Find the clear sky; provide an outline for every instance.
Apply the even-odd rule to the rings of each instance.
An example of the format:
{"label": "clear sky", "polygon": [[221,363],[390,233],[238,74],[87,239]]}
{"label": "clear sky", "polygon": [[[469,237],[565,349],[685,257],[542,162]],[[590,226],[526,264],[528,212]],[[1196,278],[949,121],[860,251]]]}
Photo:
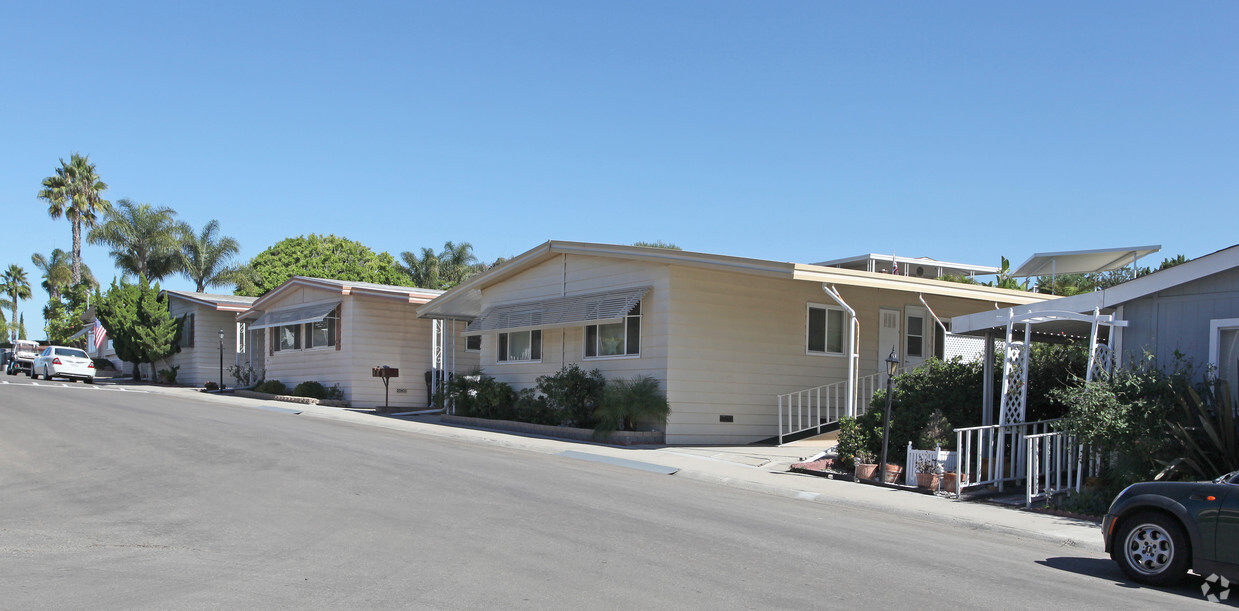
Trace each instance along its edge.
{"label": "clear sky", "polygon": [[[30,256],[72,246],[69,223],[50,219],[38,187],[71,152],[87,153],[110,188],[104,196],[168,206],[196,228],[215,218],[248,259],[287,236],[334,233],[393,254],[467,240],[482,260],[519,254],[548,239],[617,243],[662,240],[694,251],[807,263],[876,251],[995,266],[1004,255],[1016,265],[1035,252],[1162,244],[1146,266],[1180,253],[1193,258],[1239,242],[1239,2],[974,3],[726,2],[251,2],[11,2],[0,11],[0,204],[5,212],[0,268],[16,262],[30,273],[36,296],[22,305],[31,335],[40,336],[42,292]],[[83,258],[105,285],[117,273],[105,248],[86,246]],[[193,290],[189,281],[169,277],[163,287]]]}

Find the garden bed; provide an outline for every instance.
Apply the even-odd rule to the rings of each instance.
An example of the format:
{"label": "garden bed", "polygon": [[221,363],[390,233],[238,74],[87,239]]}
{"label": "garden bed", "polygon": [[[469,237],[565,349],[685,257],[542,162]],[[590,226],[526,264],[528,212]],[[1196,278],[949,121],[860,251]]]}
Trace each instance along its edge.
{"label": "garden bed", "polygon": [[625,446],[638,445],[663,445],[665,441],[664,431],[617,431],[612,433],[605,439],[594,439],[594,431],[589,429],[537,424],[506,420],[499,420],[450,415],[440,416],[440,421],[446,424],[450,424],[505,431],[580,441],[595,441],[608,444]]}

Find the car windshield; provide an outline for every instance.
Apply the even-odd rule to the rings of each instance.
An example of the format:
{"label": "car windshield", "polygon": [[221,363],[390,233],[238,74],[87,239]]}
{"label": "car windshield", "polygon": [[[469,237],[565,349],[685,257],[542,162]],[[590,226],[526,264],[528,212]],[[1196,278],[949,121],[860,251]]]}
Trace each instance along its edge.
{"label": "car windshield", "polygon": [[89,358],[85,352],[79,349],[69,348],[59,348],[55,351],[58,356],[69,356],[81,358]]}
{"label": "car windshield", "polygon": [[1221,476],[1214,480],[1214,483],[1227,483],[1232,484],[1239,485],[1239,471],[1234,471]]}

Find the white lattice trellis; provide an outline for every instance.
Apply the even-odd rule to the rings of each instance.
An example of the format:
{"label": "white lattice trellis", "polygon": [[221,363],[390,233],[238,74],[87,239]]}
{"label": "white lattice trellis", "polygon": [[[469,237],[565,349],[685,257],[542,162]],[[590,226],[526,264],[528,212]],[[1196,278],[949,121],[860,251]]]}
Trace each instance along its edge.
{"label": "white lattice trellis", "polygon": [[1113,371],[1114,363],[1114,357],[1112,349],[1109,345],[1099,343],[1094,346],[1093,358],[1090,363],[1090,368],[1087,374],[1086,380],[1097,380],[1102,373],[1108,374]]}
{"label": "white lattice trellis", "polygon": [[1004,372],[999,425],[1023,423],[1025,418],[1027,365],[1029,350],[1029,342],[1013,342],[1008,340],[1004,362]]}

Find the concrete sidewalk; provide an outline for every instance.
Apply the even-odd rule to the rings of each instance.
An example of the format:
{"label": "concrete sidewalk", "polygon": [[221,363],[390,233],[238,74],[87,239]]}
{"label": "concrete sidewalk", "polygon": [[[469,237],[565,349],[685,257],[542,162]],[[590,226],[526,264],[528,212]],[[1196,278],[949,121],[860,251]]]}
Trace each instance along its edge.
{"label": "concrete sidewalk", "polygon": [[[992,531],[1100,552],[1105,550],[1097,522],[1025,511],[1020,509],[954,499],[790,472],[789,466],[823,450],[834,442],[805,442],[777,447],[745,446],[694,446],[620,447],[531,436],[442,424],[433,416],[398,418],[344,409],[245,398],[227,394],[204,393],[195,389],[142,384],[139,388],[152,392],[190,397],[224,405],[277,410],[307,416],[392,429],[489,446],[496,446],[666,473],[685,478],[811,502],[882,512],[966,529]],[[126,385],[124,380],[114,380],[115,384]]]}

